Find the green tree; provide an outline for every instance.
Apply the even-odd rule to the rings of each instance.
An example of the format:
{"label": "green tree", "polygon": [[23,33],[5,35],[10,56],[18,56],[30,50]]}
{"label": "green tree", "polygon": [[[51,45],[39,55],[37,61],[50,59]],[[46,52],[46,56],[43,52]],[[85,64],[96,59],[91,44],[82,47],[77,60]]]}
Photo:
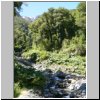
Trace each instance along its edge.
{"label": "green tree", "polygon": [[21,5],[22,7],[23,2],[14,2],[14,16],[17,16],[15,15],[20,16],[19,12],[21,9]]}
{"label": "green tree", "polygon": [[75,19],[75,24],[77,25],[77,29],[76,33],[77,35],[84,34],[84,37],[86,37],[86,2],[80,2],[78,6],[77,5],[77,9],[71,10],[71,13],[72,15]]}
{"label": "green tree", "polygon": [[77,8],[79,11],[84,13],[85,15],[86,13],[86,2],[80,2],[78,6],[77,7]]}
{"label": "green tree", "polygon": [[[39,41],[41,40],[42,42],[40,43],[44,43],[42,44],[47,46],[44,47],[49,49],[47,50],[54,48],[56,49],[61,48],[62,44],[62,40],[63,42],[64,38],[68,38],[68,39],[72,38],[75,34],[75,22],[74,18],[70,13],[70,11],[64,8],[59,8],[57,9],[52,8],[48,9],[48,12],[46,12],[39,17],[32,23],[31,22],[30,29],[32,29],[32,30],[35,36],[36,36],[35,34],[38,34],[40,37],[39,36],[38,40],[36,39],[37,38],[33,39],[37,41],[40,40]],[[48,47],[46,44],[46,43],[48,43]]]}
{"label": "green tree", "polygon": [[16,52],[20,52],[20,53],[26,50],[31,47],[32,43],[31,45],[32,41],[31,36],[30,37],[31,33],[29,33],[29,29],[28,28],[29,22],[24,19],[21,17],[15,16],[14,19],[14,51]]}

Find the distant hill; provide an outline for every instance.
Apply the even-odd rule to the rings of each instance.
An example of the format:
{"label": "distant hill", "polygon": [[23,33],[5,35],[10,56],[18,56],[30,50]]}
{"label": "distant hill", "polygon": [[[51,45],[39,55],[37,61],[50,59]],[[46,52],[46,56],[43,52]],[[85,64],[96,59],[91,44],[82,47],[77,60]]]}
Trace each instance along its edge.
{"label": "distant hill", "polygon": [[29,22],[33,22],[34,20],[34,18],[27,17],[25,16],[26,17],[22,17]]}

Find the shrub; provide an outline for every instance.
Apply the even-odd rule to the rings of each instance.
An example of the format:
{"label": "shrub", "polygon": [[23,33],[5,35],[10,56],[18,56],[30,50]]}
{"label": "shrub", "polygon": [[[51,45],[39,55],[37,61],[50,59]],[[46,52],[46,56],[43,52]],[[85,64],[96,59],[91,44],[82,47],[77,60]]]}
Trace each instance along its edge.
{"label": "shrub", "polygon": [[77,45],[76,49],[77,55],[84,56],[86,55],[86,49],[84,45]]}
{"label": "shrub", "polygon": [[34,73],[35,75],[35,76],[31,81],[31,85],[38,88],[39,89],[43,89],[45,85],[46,80],[44,76],[43,76],[41,72],[38,71]]}
{"label": "shrub", "polygon": [[31,59],[33,62],[36,61],[41,61],[47,59],[49,56],[47,51],[41,50],[36,50],[32,49],[34,50],[29,50],[28,52],[24,52],[22,55],[23,57],[27,59]]}
{"label": "shrub", "polygon": [[[17,85],[15,85],[14,89],[15,87],[15,94],[16,92],[15,96],[16,95],[19,93],[20,88],[26,88],[30,88],[37,87],[38,89],[42,89],[44,87],[45,83],[45,78],[42,73],[43,72],[37,71],[34,70],[36,69],[29,68],[27,69],[22,66],[16,61],[15,60],[14,73],[14,83]],[[18,91],[16,88],[18,87]],[[15,83],[19,83],[17,84]],[[19,89],[19,85],[20,87]]]}
{"label": "shrub", "polygon": [[37,53],[32,53],[30,56],[30,60],[35,62],[36,64],[37,57]]}
{"label": "shrub", "polygon": [[14,96],[15,98],[19,96],[21,92],[21,87],[20,89],[19,83],[14,83]]}

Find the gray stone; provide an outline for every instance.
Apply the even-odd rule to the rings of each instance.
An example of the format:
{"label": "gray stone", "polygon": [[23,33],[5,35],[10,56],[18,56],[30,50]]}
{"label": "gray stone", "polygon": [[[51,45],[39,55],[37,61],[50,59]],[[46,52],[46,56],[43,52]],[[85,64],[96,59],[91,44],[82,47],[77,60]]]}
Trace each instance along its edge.
{"label": "gray stone", "polygon": [[70,98],[75,98],[75,94],[73,93],[71,93],[70,96]]}
{"label": "gray stone", "polygon": [[53,96],[53,94],[49,93],[44,94],[44,97],[47,98],[52,98]]}
{"label": "gray stone", "polygon": [[57,84],[58,88],[66,88],[67,86],[67,84],[63,82],[60,82]]}
{"label": "gray stone", "polygon": [[71,80],[67,80],[68,83],[71,84]]}
{"label": "gray stone", "polygon": [[86,90],[86,83],[82,83],[80,87],[79,86],[79,90]]}
{"label": "gray stone", "polygon": [[70,79],[71,78],[71,74],[70,76],[69,74],[65,76],[66,79]]}
{"label": "gray stone", "polygon": [[66,74],[61,71],[60,71],[56,73],[56,76],[62,79],[65,79],[66,75]]}
{"label": "gray stone", "polygon": [[54,80],[56,81],[60,81],[62,80],[58,77],[54,77]]}
{"label": "gray stone", "polygon": [[70,96],[68,94],[67,96],[63,96],[63,98],[70,98]]}
{"label": "gray stone", "polygon": [[44,92],[47,92],[45,93],[49,92],[49,89],[45,89]]}
{"label": "gray stone", "polygon": [[51,86],[53,87],[50,87],[50,92],[53,93],[54,93],[56,89],[55,90],[55,86]]}

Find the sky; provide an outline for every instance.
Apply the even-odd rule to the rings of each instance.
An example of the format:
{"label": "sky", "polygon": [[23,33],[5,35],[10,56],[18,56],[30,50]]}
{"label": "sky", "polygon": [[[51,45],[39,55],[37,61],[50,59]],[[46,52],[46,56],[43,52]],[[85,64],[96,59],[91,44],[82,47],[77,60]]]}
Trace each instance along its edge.
{"label": "sky", "polygon": [[43,13],[48,11],[48,8],[52,8],[50,7],[57,8],[62,7],[66,8],[70,10],[71,9],[75,9],[79,3],[80,2],[24,2],[24,3],[21,8],[22,8],[20,12],[20,14],[22,17],[26,17],[35,18],[39,15],[43,14]]}

